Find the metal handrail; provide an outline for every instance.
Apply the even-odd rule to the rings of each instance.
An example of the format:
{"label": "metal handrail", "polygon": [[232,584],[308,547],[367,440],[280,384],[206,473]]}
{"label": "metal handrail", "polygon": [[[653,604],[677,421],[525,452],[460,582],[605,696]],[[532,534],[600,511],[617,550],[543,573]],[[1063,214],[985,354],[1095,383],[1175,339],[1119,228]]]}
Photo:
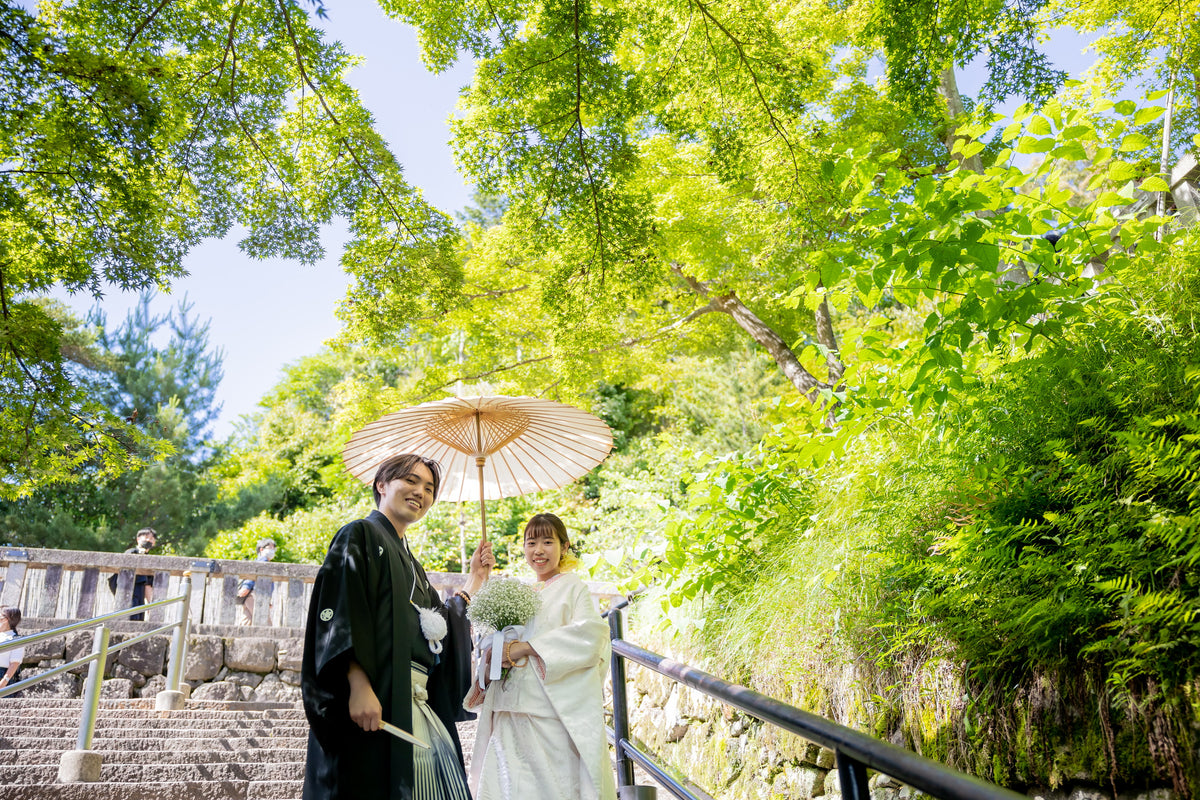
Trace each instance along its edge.
{"label": "metal handrail", "polygon": [[[93,627],[98,624],[156,608],[178,603],[184,598],[180,595],[175,597],[115,611],[84,620],[70,623],[35,634],[24,635],[0,644],[0,652],[31,645],[79,630]],[[178,622],[165,625],[163,629],[173,628]],[[150,635],[161,630],[139,635],[140,636]]]}
{"label": "metal handrail", "polygon": [[[43,632],[15,638],[0,645],[0,653],[34,644],[84,629],[95,628],[92,653],[1,689],[0,699],[85,664],[89,665],[76,750],[91,752],[104,672],[108,656],[172,629],[173,637],[166,694],[181,698],[182,661],[186,656],[191,590],[191,572],[184,572],[180,595],[108,613],[86,620],[71,623]],[[116,645],[109,646],[110,632],[107,622],[177,603],[181,605],[180,619],[136,635]],[[97,757],[90,778],[71,777],[66,780],[97,780],[99,775],[98,754],[89,754]],[[157,706],[164,711],[179,707],[172,703],[167,707]],[[64,765],[71,754],[64,752]],[[65,771],[60,767],[60,781]]]}
{"label": "metal handrail", "polygon": [[623,639],[621,607],[614,607],[608,614],[612,644],[613,701],[614,716],[613,735],[617,758],[618,787],[633,786],[632,760],[651,771],[679,800],[705,800],[685,788],[663,771],[662,766],[630,741],[625,698],[624,661],[631,661],[779,728],[786,730],[834,751],[844,800],[870,800],[866,769],[872,769],[941,800],[1027,800],[1023,795],[958,771],[918,754],[761,694],[746,687],[728,682],[700,670],[633,645]]}

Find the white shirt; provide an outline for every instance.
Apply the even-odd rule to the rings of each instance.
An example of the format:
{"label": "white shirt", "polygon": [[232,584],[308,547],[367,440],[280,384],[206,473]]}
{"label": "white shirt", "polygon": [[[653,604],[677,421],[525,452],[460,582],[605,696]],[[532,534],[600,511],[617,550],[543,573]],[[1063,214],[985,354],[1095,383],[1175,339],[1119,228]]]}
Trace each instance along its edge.
{"label": "white shirt", "polygon": [[[4,668],[0,670],[0,678],[7,672],[7,666],[15,662],[19,665],[23,660],[24,647],[17,648],[0,652],[0,664],[4,664]],[[17,638],[17,633],[11,630],[0,632],[0,644]]]}

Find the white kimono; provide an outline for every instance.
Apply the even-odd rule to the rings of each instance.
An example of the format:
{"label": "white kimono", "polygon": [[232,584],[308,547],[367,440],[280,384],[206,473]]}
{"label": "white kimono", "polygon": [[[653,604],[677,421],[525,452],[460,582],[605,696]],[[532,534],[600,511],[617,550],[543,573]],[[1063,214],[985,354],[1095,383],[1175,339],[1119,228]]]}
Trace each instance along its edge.
{"label": "white kimono", "polygon": [[492,682],[485,693],[475,686],[464,704],[471,709],[482,703],[471,765],[470,786],[475,800],[616,800],[615,777],[606,739],[603,711],[603,681],[610,650],[608,627],[597,613],[587,587],[574,573],[563,573],[550,580],[541,590],[542,605],[523,636],[538,653],[523,666],[512,668],[504,679]]}

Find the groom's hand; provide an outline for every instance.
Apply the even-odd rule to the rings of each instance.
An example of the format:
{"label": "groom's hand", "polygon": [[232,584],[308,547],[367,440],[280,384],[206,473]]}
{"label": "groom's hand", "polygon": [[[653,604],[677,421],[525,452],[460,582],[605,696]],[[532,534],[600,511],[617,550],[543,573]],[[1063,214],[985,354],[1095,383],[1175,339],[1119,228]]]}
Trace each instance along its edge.
{"label": "groom's hand", "polygon": [[349,712],[351,719],[365,731],[379,731],[382,717],[382,707],[375,693],[365,672],[357,662],[351,662],[347,674],[351,690],[349,701]]}

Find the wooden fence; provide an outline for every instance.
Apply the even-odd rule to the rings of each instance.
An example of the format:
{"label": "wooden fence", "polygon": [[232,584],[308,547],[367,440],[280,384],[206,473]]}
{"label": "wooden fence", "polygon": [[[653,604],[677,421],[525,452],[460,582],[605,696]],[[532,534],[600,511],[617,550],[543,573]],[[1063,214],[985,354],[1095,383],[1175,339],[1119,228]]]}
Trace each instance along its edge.
{"label": "wooden fence", "polygon": [[[131,606],[135,575],[153,575],[156,599],[178,593],[184,572],[192,572],[191,624],[235,625],[240,615],[240,606],[235,602],[238,584],[244,579],[255,579],[253,625],[302,628],[318,566],[310,565],[44,549],[0,548],[0,605],[20,607],[25,618],[44,625],[53,621],[79,620]],[[430,582],[439,590],[459,588],[466,576],[448,573],[429,573]],[[147,622],[165,623],[178,619],[179,607],[147,611]],[[115,589],[110,588],[111,577],[116,575]]]}

